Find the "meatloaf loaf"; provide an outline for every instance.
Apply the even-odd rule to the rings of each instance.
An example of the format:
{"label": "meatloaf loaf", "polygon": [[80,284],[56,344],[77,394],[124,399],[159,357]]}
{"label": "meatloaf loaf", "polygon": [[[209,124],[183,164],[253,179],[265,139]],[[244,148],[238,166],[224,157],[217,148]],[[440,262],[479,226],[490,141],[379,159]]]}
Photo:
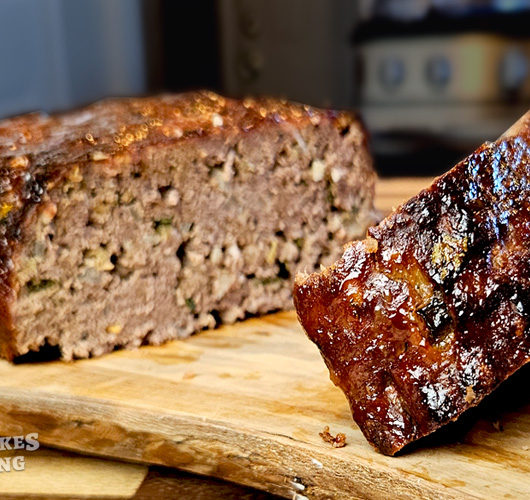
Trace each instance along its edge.
{"label": "meatloaf loaf", "polygon": [[487,143],[368,232],[366,241],[350,243],[339,261],[321,273],[297,276],[294,297],[299,319],[310,339],[317,344],[330,370],[332,380],[346,393],[355,420],[370,443],[385,454],[393,455],[404,446],[455,419],[467,409],[476,405],[510,375],[530,360],[530,117],[530,112],[495,143]]}
{"label": "meatloaf loaf", "polygon": [[207,92],[145,98],[108,100],[71,113],[55,116],[36,114],[0,121],[0,353],[8,359],[45,347],[66,360],[99,355],[116,348],[158,343],[246,316],[291,307],[292,276],[297,268],[314,269],[320,262],[337,258],[345,241],[362,235],[373,215],[372,204],[375,177],[362,128],[356,118],[348,113],[327,111],[271,99],[235,101]]}

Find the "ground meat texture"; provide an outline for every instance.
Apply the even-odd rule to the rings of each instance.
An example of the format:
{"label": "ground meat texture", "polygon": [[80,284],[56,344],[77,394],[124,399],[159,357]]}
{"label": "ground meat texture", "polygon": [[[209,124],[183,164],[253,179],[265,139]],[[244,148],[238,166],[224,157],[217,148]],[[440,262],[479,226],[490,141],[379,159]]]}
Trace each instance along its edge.
{"label": "ground meat texture", "polygon": [[361,236],[374,217],[372,202],[375,177],[361,126],[354,116],[270,99],[235,101],[207,92],[105,101],[75,112],[57,116],[30,115],[0,122],[0,351],[8,359],[52,346],[64,360],[100,355],[119,347],[133,348],[144,343],[157,344],[252,315],[290,307],[292,280],[297,269],[315,270],[317,265],[337,259],[346,240]]}
{"label": "ground meat texture", "polygon": [[456,419],[467,409],[476,405],[510,375],[530,360],[530,164],[530,112],[495,143],[487,143],[368,232],[366,241],[348,244],[341,259],[321,273],[297,276],[294,297],[299,318],[310,339],[317,344],[335,382],[346,394],[355,420],[370,443],[383,453],[393,455],[409,443]]}

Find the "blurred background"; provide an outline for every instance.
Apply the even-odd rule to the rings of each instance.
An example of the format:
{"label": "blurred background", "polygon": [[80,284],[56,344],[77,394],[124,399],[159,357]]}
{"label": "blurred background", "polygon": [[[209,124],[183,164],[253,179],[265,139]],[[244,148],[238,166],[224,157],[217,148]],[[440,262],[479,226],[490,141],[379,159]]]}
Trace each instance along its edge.
{"label": "blurred background", "polygon": [[75,107],[103,97],[209,88],[231,96],[266,93],[327,107],[359,109],[370,133],[378,171],[383,175],[434,175],[443,171],[486,139],[494,139],[530,106],[530,0],[196,0],[188,2],[162,0],[0,0],[0,117],[35,110],[55,111]]}

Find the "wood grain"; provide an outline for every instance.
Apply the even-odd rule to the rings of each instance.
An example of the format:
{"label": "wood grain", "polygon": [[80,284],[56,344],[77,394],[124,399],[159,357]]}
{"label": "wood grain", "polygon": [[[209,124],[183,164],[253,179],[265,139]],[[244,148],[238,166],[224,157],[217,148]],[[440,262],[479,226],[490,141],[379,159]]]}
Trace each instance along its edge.
{"label": "wood grain", "polygon": [[393,210],[423,189],[431,184],[433,178],[415,177],[407,178],[391,178],[381,179],[376,185],[376,206],[385,215]]}
{"label": "wood grain", "polygon": [[[509,494],[519,497],[528,494],[529,454],[525,449],[530,437],[530,408],[506,416],[503,433],[483,426],[470,433],[463,444],[456,443],[421,449],[397,458],[385,457],[372,450],[354,424],[342,393],[330,383],[327,371],[314,346],[304,338],[293,312],[286,312],[203,333],[185,341],[173,342],[160,347],[146,347],[136,351],[121,351],[101,358],[66,364],[58,362],[38,365],[20,365],[0,364],[0,433],[10,435],[37,431],[43,443],[88,453],[147,463],[167,465],[256,487],[288,497],[298,494],[314,498],[341,498],[345,493],[360,498],[418,498],[494,498]],[[348,446],[334,450],[317,435],[328,424],[333,432],[346,433]]]}
{"label": "wood grain", "polygon": [[[352,420],[344,395],[329,382],[328,373],[315,347],[305,339],[291,311],[245,322],[159,347],[145,347],[137,351],[122,351],[100,358],[67,364],[59,363],[14,366],[0,362],[0,434],[9,435],[39,432],[42,444],[142,463],[165,465],[241,483],[288,497],[307,498],[461,498],[520,498],[529,497],[530,402],[527,389],[515,394],[517,403],[501,414],[504,430],[486,420],[473,420],[470,431],[445,435],[397,458],[384,457],[371,449]],[[429,183],[428,179],[392,180],[381,181],[378,186],[378,206],[386,212]],[[317,435],[328,424],[333,433],[342,432],[347,435],[347,447],[336,450]],[[79,466],[79,477],[89,477],[90,468]],[[520,382],[523,389],[528,383],[528,375]]]}

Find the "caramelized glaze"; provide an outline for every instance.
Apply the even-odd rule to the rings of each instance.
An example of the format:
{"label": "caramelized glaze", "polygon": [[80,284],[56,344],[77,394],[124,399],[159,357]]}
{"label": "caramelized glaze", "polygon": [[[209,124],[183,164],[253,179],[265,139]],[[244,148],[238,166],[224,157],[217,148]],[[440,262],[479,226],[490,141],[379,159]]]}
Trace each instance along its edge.
{"label": "caramelized glaze", "polygon": [[366,241],[349,243],[341,260],[321,273],[298,277],[294,293],[298,316],[309,338],[317,344],[335,382],[346,394],[355,420],[371,443],[383,453],[393,455],[405,445],[433,431],[476,404],[511,374],[530,360],[530,211],[530,158],[529,113],[497,143],[487,143],[371,230]]}

